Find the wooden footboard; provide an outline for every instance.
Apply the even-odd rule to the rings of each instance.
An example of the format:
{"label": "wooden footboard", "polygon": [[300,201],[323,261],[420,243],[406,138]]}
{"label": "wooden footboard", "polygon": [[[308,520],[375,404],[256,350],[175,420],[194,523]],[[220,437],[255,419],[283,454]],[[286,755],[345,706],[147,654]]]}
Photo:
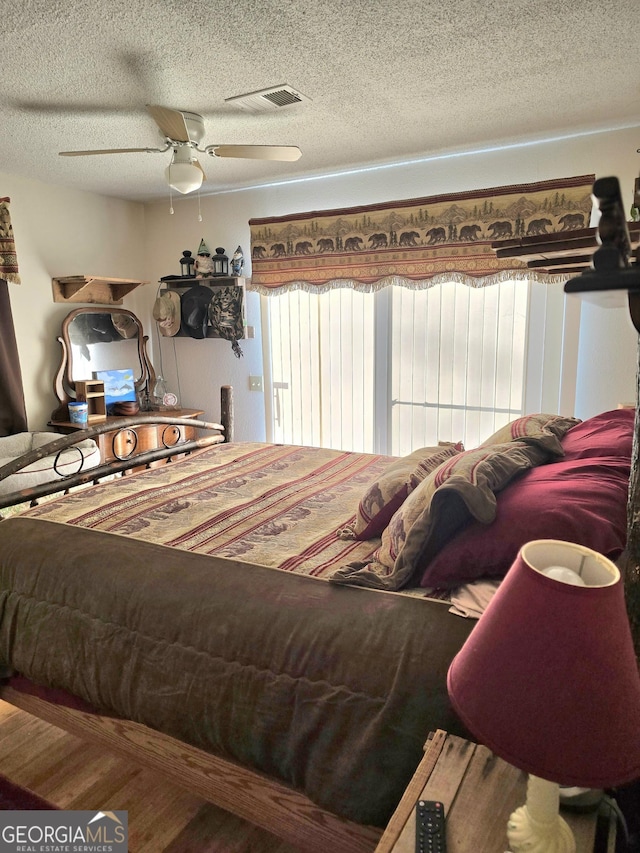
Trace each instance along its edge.
{"label": "wooden footboard", "polygon": [[[200,431],[199,437],[173,444],[167,444],[162,447],[100,464],[83,470],[81,462],[80,468],[75,474],[57,477],[51,481],[10,493],[0,495],[0,509],[27,502],[34,504],[41,498],[52,494],[65,493],[70,489],[105,478],[134,468],[149,467],[155,462],[199,450],[214,444],[233,441],[233,386],[226,385],[221,387],[221,423],[203,421],[196,418],[178,417],[169,411],[157,412],[141,412],[134,416],[118,418],[117,428],[123,432],[145,424],[187,427]],[[54,468],[62,452],[87,439],[93,439],[114,429],[113,424],[99,423],[60,437],[0,467],[0,481],[46,457],[56,457]]]}
{"label": "wooden footboard", "polygon": [[129,758],[141,766],[152,769],[193,793],[309,853],[373,853],[381,834],[381,829],[355,824],[318,807],[302,794],[283,784],[228,760],[205,752],[140,724],[125,720],[102,716],[51,703],[39,697],[5,686],[0,688],[0,699],[72,734],[100,744],[111,751]]}

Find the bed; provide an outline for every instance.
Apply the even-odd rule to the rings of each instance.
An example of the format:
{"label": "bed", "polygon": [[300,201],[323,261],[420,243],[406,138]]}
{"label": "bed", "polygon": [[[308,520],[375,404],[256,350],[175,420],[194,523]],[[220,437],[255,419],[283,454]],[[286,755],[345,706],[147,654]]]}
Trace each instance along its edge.
{"label": "bed", "polygon": [[451,611],[454,594],[503,577],[522,543],[533,538],[568,538],[616,558],[623,550],[634,412],[618,409],[586,421],[543,414],[516,419],[470,451],[456,441],[418,450],[403,459],[297,446],[227,442],[195,447],[178,461],[46,501],[0,523],[0,660],[6,675],[1,697],[82,736],[97,738],[172,776],[207,798],[308,851],[371,851],[413,774],[429,732],[438,728],[467,735],[449,705],[446,688],[447,667],[475,624]]}

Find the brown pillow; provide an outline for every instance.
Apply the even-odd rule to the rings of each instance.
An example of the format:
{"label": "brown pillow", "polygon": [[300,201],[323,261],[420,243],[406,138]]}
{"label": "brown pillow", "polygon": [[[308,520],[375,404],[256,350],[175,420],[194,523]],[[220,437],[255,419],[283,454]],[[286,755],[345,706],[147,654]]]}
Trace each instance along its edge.
{"label": "brown pillow", "polygon": [[463,444],[443,443],[437,446],[421,448],[391,463],[380,477],[370,484],[359,503],[354,524],[340,531],[339,536],[343,539],[367,540],[380,536],[393,516],[413,489],[445,460],[460,453],[463,449]]}
{"label": "brown pillow", "polygon": [[558,456],[562,456],[563,452],[560,440],[568,430],[580,423],[579,419],[559,415],[539,413],[525,416],[514,420],[498,430],[479,446],[483,447],[518,440],[526,442],[532,440],[547,447],[549,451]]}
{"label": "brown pillow", "polygon": [[493,520],[496,510],[495,494],[507,485],[514,477],[530,468],[562,455],[562,448],[556,453],[548,448],[550,432],[539,436],[486,446],[463,452],[444,462],[409,495],[383,532],[381,545],[368,563],[353,563],[342,567],[331,577],[332,581],[397,591],[409,583],[416,569],[423,569],[453,535],[474,518],[486,525]]}

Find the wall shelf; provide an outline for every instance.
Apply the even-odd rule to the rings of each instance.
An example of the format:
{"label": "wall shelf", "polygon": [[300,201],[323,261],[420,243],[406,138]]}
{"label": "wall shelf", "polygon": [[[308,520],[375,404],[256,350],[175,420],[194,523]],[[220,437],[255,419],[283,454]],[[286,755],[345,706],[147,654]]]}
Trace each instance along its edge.
{"label": "wall shelf", "polygon": [[56,277],[52,278],[53,301],[59,303],[92,303],[111,305],[121,305],[125,296],[137,287],[149,283],[145,281],[86,275],[76,275],[74,276]]}
{"label": "wall shelf", "polygon": [[237,286],[244,287],[247,279],[243,276],[214,276],[202,278],[190,277],[176,277],[178,276],[160,280],[159,283],[163,288],[170,290],[176,290],[181,293],[195,286],[206,286],[210,287],[231,286]]}
{"label": "wall shelf", "polygon": [[[242,315],[242,321],[244,332],[242,338],[255,338],[255,331],[252,326],[250,335],[246,323],[245,288],[247,279],[243,276],[213,276],[204,278],[186,277],[176,277],[160,280],[161,289],[159,295],[171,291],[176,291],[182,296],[195,287],[207,288],[215,292],[217,288],[226,287],[239,287],[242,291],[241,309]],[[189,332],[185,330],[183,321],[178,332],[172,337],[181,338],[188,338],[193,337]],[[220,339],[221,335],[215,333],[212,327],[208,326],[206,332],[206,339]]]}

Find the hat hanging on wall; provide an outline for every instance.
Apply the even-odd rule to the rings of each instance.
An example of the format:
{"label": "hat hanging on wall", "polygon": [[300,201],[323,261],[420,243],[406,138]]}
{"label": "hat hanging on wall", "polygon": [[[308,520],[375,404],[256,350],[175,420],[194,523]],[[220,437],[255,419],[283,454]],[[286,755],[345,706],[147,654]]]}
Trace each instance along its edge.
{"label": "hat hanging on wall", "polygon": [[198,339],[203,339],[207,337],[208,315],[208,307],[213,295],[210,288],[200,285],[196,285],[184,293],[181,298],[181,307],[182,325],[185,332],[192,337]]}
{"label": "hat hanging on wall", "polygon": [[181,302],[180,295],[175,291],[166,291],[156,299],[153,309],[153,316],[157,323],[161,335],[166,336],[175,336],[180,328],[181,318]]}
{"label": "hat hanging on wall", "polygon": [[236,357],[240,358],[243,354],[238,341],[244,337],[243,304],[243,289],[235,286],[217,288],[211,299],[208,309],[209,320],[214,334],[231,341],[233,351]]}
{"label": "hat hanging on wall", "polygon": [[135,320],[130,315],[121,313],[113,313],[112,318],[113,326],[121,337],[125,339],[130,339],[136,337],[138,333],[138,327]]}

